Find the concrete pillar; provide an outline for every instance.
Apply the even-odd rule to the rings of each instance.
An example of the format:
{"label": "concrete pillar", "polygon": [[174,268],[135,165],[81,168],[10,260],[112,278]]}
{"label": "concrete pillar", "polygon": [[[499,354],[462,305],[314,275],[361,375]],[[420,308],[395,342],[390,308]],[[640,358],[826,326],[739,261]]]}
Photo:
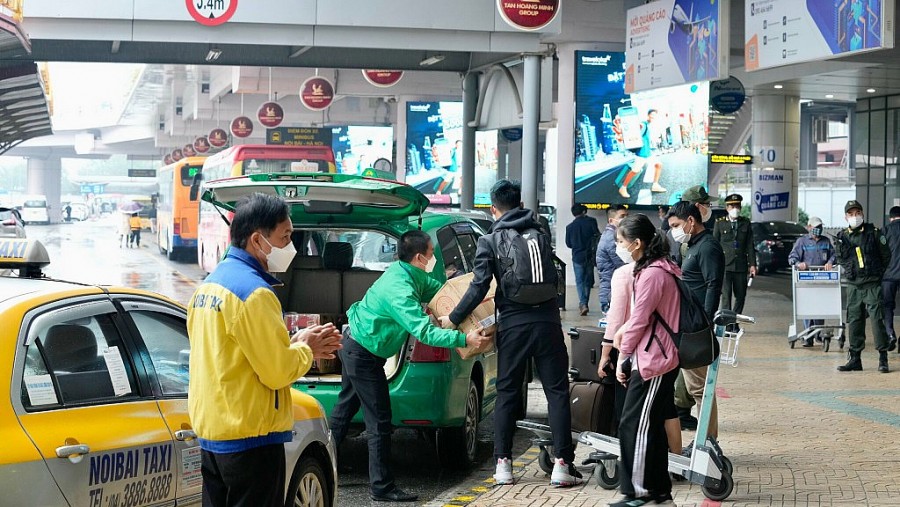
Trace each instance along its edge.
{"label": "concrete pillar", "polygon": [[510,143],[501,135],[498,140],[498,156],[497,179],[510,179],[508,175],[508,166],[507,161],[509,153],[509,147]]}
{"label": "concrete pillar", "polygon": [[523,112],[522,165],[522,194],[523,204],[527,209],[538,210],[539,153],[538,148],[540,113],[541,55],[525,55],[524,60],[524,89]]}
{"label": "concrete pillar", "polygon": [[[796,220],[798,215],[797,199],[798,195],[800,152],[800,111],[799,96],[787,95],[754,95],[753,100],[752,123],[752,154],[754,158],[753,167],[758,169],[765,168],[781,169],[791,171],[790,210],[786,220]],[[753,220],[760,220],[755,203],[757,189],[753,187],[750,202],[753,207]]]}
{"label": "concrete pillar", "polygon": [[462,185],[460,189],[460,209],[474,209],[475,163],[476,128],[468,125],[475,119],[478,97],[478,74],[470,71],[465,77],[463,84],[463,147],[461,177]]}
{"label": "concrete pillar", "polygon": [[57,157],[50,157],[45,159],[37,158],[28,158],[27,162],[26,193],[31,194],[40,194],[46,196],[49,209],[49,215],[51,223],[60,223],[61,173],[61,159]]}
{"label": "concrete pillar", "polygon": [[520,139],[519,141],[509,142],[508,145],[508,152],[507,179],[514,181],[522,181],[522,149],[523,143]]}
{"label": "concrete pillar", "polygon": [[[575,280],[570,250],[565,245],[565,227],[571,220],[570,210],[573,203],[574,189],[574,167],[575,113],[573,105],[575,101],[575,53],[573,48],[562,46],[558,49],[558,88],[557,126],[555,130],[556,140],[552,145],[548,135],[548,157],[552,156],[555,150],[556,163],[555,174],[550,174],[548,165],[548,182],[551,177],[556,181],[555,188],[555,204],[557,208],[557,217],[555,225],[557,242],[556,255],[567,264],[566,284],[575,286]],[[598,221],[602,228],[606,219]],[[567,301],[568,307],[572,307],[574,303]],[[592,300],[592,307],[597,304]],[[549,184],[546,190],[550,191]],[[550,146],[556,148],[551,150]]]}

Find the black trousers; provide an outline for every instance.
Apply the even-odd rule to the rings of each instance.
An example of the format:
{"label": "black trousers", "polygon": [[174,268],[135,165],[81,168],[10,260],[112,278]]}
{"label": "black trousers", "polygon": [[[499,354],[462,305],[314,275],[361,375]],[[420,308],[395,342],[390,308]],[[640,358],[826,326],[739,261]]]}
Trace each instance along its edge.
{"label": "black trousers", "polygon": [[[743,310],[747,292],[748,272],[736,272],[726,271],[725,270],[720,309],[731,309],[740,314]],[[732,293],[734,296],[734,305],[732,308]]]}
{"label": "black trousers", "polygon": [[497,399],[495,409],[495,433],[494,450],[495,458],[511,458],[512,439],[515,428],[515,416],[521,402],[520,394],[527,368],[531,363],[532,357],[548,403],[549,420],[556,457],[563,458],[568,464],[574,461],[574,448],[572,442],[568,371],[568,356],[560,324],[539,322],[512,327],[499,331],[496,341],[498,369],[497,382]]}
{"label": "black trousers", "polygon": [[624,410],[618,432],[620,443],[622,477],[619,489],[622,494],[630,497],[661,496],[671,493],[671,483],[668,471],[668,443],[664,423],[671,408],[674,395],[674,382],[679,370],[677,369],[649,380],[642,379],[638,371],[634,370],[629,378]]}
{"label": "black trousers", "polygon": [[884,279],[882,282],[882,288],[884,320],[885,328],[889,336],[896,337],[893,321],[894,317],[894,313],[896,306],[896,296],[898,288],[900,288],[900,280],[892,280]]}
{"label": "black trousers", "polygon": [[280,507],[284,506],[285,471],[286,470],[284,444],[274,444],[234,453],[215,454],[205,450],[201,450],[201,471],[203,480],[202,493],[202,506],[207,507]]}
{"label": "black trousers", "polygon": [[389,465],[391,453],[392,414],[387,380],[383,369],[386,360],[373,354],[352,339],[349,329],[344,331],[343,348],[339,353],[342,363],[342,384],[337,403],[331,413],[330,424],[337,448],[347,435],[350,422],[358,410],[362,407],[368,439],[369,479],[372,494],[381,495],[389,492],[396,487]]}

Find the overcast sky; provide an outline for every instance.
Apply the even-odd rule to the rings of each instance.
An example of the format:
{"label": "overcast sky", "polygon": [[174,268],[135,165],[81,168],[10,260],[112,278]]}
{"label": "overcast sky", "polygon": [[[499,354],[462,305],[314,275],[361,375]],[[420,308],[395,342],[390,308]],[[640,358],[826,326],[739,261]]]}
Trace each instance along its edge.
{"label": "overcast sky", "polygon": [[74,63],[66,62],[50,62],[49,71],[54,111],[52,122],[54,130],[62,130],[113,125],[117,122],[143,64]]}

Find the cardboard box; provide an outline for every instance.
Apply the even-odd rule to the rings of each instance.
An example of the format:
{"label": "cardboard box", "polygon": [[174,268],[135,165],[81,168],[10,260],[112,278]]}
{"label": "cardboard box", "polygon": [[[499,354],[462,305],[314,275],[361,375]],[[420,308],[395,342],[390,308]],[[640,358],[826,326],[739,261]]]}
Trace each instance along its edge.
{"label": "cardboard box", "polygon": [[[427,306],[435,317],[441,317],[449,315],[455,308],[467,290],[474,277],[471,273],[448,280]],[[457,328],[465,334],[479,326],[484,327],[484,334],[491,334],[496,330],[494,299],[496,284],[492,279],[490,288],[485,298],[473,312],[463,320]],[[457,348],[457,352],[464,360],[493,349],[493,339],[490,344],[482,349]]]}

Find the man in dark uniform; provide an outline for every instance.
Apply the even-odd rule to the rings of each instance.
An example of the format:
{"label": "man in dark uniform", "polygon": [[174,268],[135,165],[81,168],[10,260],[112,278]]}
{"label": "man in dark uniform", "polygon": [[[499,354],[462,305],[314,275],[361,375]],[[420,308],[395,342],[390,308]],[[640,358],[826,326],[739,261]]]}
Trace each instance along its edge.
{"label": "man in dark uniform", "polygon": [[[737,313],[742,313],[746,297],[748,278],[756,276],[756,259],[752,229],[749,219],[740,216],[742,201],[742,196],[738,194],[731,194],[726,197],[725,202],[728,215],[716,220],[713,233],[714,239],[720,243],[724,254],[725,264],[724,282],[720,307],[724,309],[732,309]],[[734,297],[734,305],[732,306],[732,293]]]}
{"label": "man in dark uniform", "polygon": [[884,234],[872,224],[864,222],[863,207],[857,200],[849,200],[845,206],[845,214],[849,227],[839,232],[836,239],[835,248],[837,262],[843,268],[843,275],[848,282],[846,310],[850,344],[848,363],[838,367],[839,371],[862,371],[861,353],[865,347],[865,317],[870,317],[876,348],[879,352],[879,372],[888,373],[888,352],[896,346],[896,341],[890,341],[884,327],[881,281],[885,271],[891,261],[891,254]]}
{"label": "man in dark uniform", "polygon": [[888,246],[892,254],[891,262],[884,275],[882,283],[885,328],[889,338],[889,342],[897,340],[893,322],[896,305],[896,297],[897,291],[900,286],[900,206],[893,206],[889,211],[889,222],[884,228],[884,233],[888,242]]}

